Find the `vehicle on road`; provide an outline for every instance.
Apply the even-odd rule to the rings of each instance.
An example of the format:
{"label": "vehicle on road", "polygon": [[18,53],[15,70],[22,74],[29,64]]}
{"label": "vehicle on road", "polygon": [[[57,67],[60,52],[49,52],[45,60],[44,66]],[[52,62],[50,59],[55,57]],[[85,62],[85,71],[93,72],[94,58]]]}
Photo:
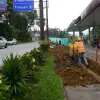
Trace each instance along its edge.
{"label": "vehicle on road", "polygon": [[0,37],[0,47],[8,48],[7,47],[7,41],[4,37]]}
{"label": "vehicle on road", "polygon": [[8,43],[9,45],[13,45],[17,44],[17,40],[14,38],[10,38],[9,40],[8,38]]}

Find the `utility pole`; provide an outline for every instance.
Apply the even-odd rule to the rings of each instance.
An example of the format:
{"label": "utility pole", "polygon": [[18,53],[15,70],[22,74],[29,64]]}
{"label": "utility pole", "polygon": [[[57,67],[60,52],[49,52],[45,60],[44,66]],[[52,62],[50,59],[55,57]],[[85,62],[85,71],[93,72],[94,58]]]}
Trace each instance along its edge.
{"label": "utility pole", "polygon": [[40,36],[40,40],[44,40],[44,24],[43,11],[43,0],[39,0],[39,4],[40,14],[40,32],[41,30]]}
{"label": "utility pole", "polygon": [[49,40],[49,36],[48,23],[48,1],[46,0],[46,25],[47,37],[48,42]]}

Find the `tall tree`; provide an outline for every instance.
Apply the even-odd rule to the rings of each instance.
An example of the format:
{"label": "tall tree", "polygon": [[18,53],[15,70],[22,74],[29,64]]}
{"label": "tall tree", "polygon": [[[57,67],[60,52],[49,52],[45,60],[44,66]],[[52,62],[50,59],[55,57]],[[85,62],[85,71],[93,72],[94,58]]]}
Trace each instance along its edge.
{"label": "tall tree", "polygon": [[[34,25],[34,21],[37,17],[37,11],[36,10],[31,12],[14,12],[13,9],[13,0],[7,0],[7,12],[5,13],[0,13],[0,17],[3,22],[3,23],[0,24],[0,27],[5,26],[5,33],[4,31],[5,35],[3,36],[9,37],[14,36],[15,32],[18,36],[19,37],[25,37],[25,34],[27,34],[29,28]],[[1,31],[0,34],[1,36]]]}

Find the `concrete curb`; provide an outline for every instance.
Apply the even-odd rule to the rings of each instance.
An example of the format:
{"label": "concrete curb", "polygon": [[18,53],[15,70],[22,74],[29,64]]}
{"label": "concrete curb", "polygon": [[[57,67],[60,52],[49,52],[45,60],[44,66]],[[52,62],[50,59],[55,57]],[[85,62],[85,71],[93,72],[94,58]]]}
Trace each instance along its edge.
{"label": "concrete curb", "polygon": [[61,81],[64,94],[64,100],[68,100],[66,96],[67,94],[63,85],[62,78]]}

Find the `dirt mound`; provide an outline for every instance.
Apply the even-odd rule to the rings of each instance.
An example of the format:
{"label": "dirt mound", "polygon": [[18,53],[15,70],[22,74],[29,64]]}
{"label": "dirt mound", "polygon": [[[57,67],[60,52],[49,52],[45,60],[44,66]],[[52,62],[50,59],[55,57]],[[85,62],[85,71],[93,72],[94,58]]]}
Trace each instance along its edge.
{"label": "dirt mound", "polygon": [[83,68],[68,68],[64,69],[66,68],[63,68],[56,70],[56,73],[61,77],[63,81],[63,85],[66,86],[66,85],[71,86],[81,86],[79,85],[84,86],[92,84],[98,84],[100,83],[96,80],[94,78],[91,74],[87,73]]}
{"label": "dirt mound", "polygon": [[55,57],[56,69],[63,67],[81,67],[76,63],[75,63],[69,55],[69,47],[61,46],[57,47],[55,47],[53,51],[52,52],[52,53],[54,56]]}
{"label": "dirt mound", "polygon": [[[95,80],[93,76],[87,72],[80,66],[74,61],[72,59],[69,55],[69,47],[59,46],[60,47],[56,47],[52,50],[52,54],[53,54],[55,58],[56,68],[56,73],[62,78],[63,82],[64,85],[75,86],[80,86],[78,85],[84,86],[92,84],[98,84],[100,83],[96,80]],[[100,65],[95,63],[94,61],[88,59],[90,65],[90,69],[96,73],[100,75]]]}

